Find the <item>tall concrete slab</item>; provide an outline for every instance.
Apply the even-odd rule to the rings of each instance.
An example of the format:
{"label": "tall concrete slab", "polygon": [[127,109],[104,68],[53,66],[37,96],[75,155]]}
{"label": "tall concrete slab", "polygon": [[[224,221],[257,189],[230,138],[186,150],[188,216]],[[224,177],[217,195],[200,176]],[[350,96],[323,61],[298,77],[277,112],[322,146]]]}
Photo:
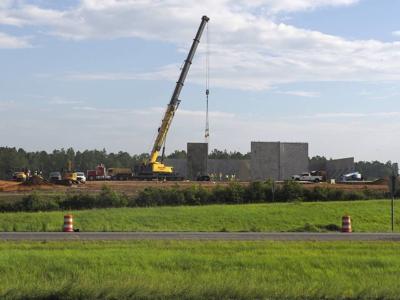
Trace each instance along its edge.
{"label": "tall concrete slab", "polygon": [[355,168],[354,157],[349,157],[351,158],[345,158],[332,160],[328,160],[326,165],[327,169],[326,171],[327,173],[327,179],[333,179],[340,180],[342,175],[349,173],[354,172]]}
{"label": "tall concrete slab", "polygon": [[280,143],[280,180],[285,180],[290,179],[293,175],[308,171],[309,169],[308,144],[309,143],[288,143]]}
{"label": "tall concrete slab", "polygon": [[251,176],[252,180],[264,180],[268,179],[279,180],[283,180],[290,179],[292,175],[308,171],[309,158],[308,157],[308,143],[292,143],[270,142],[251,142]]}
{"label": "tall concrete slab", "polygon": [[280,180],[280,142],[251,142],[251,177],[253,181],[271,179],[276,180]]}
{"label": "tall concrete slab", "polygon": [[190,180],[196,180],[198,176],[207,174],[208,149],[208,143],[187,143],[187,178]]}

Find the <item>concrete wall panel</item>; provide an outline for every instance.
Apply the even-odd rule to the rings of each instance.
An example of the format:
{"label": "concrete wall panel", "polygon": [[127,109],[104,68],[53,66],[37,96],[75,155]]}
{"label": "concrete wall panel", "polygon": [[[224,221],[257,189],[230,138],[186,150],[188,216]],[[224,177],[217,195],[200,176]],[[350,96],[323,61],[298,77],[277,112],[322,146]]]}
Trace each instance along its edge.
{"label": "concrete wall panel", "polygon": [[208,149],[208,143],[187,143],[187,178],[190,180],[196,180],[198,176],[207,174]]}
{"label": "concrete wall panel", "polygon": [[208,172],[213,178],[220,179],[220,175],[224,180],[228,174],[229,179],[233,177],[237,180],[244,181],[248,181],[251,179],[250,170],[250,160],[244,160],[222,159],[208,159]]}
{"label": "concrete wall panel", "polygon": [[333,160],[328,160],[327,163],[327,179],[333,179],[340,180],[342,175],[353,172],[355,171],[354,157],[350,157],[350,158],[337,159]]}
{"label": "concrete wall panel", "polygon": [[251,176],[252,180],[264,180],[268,179],[279,180],[280,176],[279,164],[280,158],[280,142],[251,142]]}
{"label": "concrete wall panel", "polygon": [[309,167],[308,147],[308,143],[280,143],[280,180],[285,180],[290,179],[293,175],[308,171]]}
{"label": "concrete wall panel", "polygon": [[308,143],[292,143],[270,142],[251,142],[251,176],[252,180],[264,180],[268,179],[279,180],[283,180],[290,179],[292,175],[308,171],[308,166],[309,162],[308,155]]}

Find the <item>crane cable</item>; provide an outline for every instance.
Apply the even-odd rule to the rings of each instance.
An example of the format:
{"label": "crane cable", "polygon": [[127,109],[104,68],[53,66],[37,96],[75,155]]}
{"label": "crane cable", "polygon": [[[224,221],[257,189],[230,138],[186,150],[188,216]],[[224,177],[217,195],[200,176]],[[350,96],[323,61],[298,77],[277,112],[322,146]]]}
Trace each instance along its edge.
{"label": "crane cable", "polygon": [[209,143],[210,130],[209,129],[209,97],[210,77],[210,59],[209,38],[209,26],[207,22],[206,31],[206,81],[206,117],[205,138],[205,143]]}

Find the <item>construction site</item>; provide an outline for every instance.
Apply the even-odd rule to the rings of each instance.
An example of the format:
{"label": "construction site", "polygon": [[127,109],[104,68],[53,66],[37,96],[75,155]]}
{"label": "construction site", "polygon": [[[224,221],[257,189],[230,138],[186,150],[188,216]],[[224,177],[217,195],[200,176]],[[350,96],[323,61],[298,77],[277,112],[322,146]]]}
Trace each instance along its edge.
{"label": "construction site", "polygon": [[98,185],[107,184],[125,192],[131,192],[142,187],[155,185],[172,181],[185,185],[191,182],[206,182],[202,185],[225,184],[231,182],[238,182],[245,184],[249,182],[271,180],[279,184],[290,179],[305,184],[327,184],[348,189],[357,189],[371,186],[375,189],[387,190],[386,178],[378,178],[372,182],[364,180],[363,175],[356,171],[354,157],[331,159],[321,168],[317,169],[310,164],[309,153],[309,144],[305,142],[286,142],[250,141],[250,159],[209,159],[209,149],[208,140],[210,135],[208,110],[209,102],[209,60],[207,56],[206,87],[206,115],[205,142],[187,143],[187,158],[177,159],[165,158],[166,139],[173,120],[181,101],[179,98],[203,32],[206,28],[209,20],[208,16],[203,16],[201,22],[180,73],[171,97],[160,125],[157,129],[157,134],[147,159],[136,165],[120,167],[106,166],[100,160],[94,170],[76,170],[71,160],[62,170],[54,170],[49,174],[42,174],[41,170],[32,171],[26,168],[22,170],[15,170],[12,179],[18,183],[0,182],[0,192],[9,192],[26,191],[36,189],[66,189],[70,187],[81,190],[98,190]]}
{"label": "construction site", "polygon": [[[142,111],[136,115],[125,108],[116,109],[123,94],[114,91],[121,87],[116,81],[153,77],[151,73],[82,74],[70,72],[78,64],[82,70],[91,70],[82,60],[93,60],[96,70],[102,70],[100,59],[129,55],[133,46],[137,61],[151,57],[151,64],[160,58],[151,55],[150,51],[166,51],[182,37],[177,31],[189,31],[192,17],[200,10],[209,13],[211,3],[175,1],[82,1],[67,5],[52,1],[10,1],[0,5],[0,25],[22,28],[37,21],[38,25],[14,37],[0,31],[0,46],[5,41],[17,48],[28,48],[40,53],[46,47],[51,48],[55,66],[67,61],[68,71],[64,75],[60,68],[52,75],[48,61],[30,78],[34,85],[41,80],[47,81],[62,74],[70,80],[80,80],[74,87],[79,94],[84,85],[100,94],[99,85],[91,87],[87,78],[112,79],[108,110],[87,106],[82,98],[56,98],[45,104],[61,106],[51,122],[40,121],[58,135],[71,135],[50,146],[61,150],[28,152],[22,148],[0,147],[0,243],[0,299],[358,299],[399,299],[400,210],[395,209],[395,198],[400,196],[398,166],[394,161],[355,161],[355,158],[375,156],[378,152],[353,153],[345,142],[340,145],[347,151],[338,151],[325,133],[332,128],[331,117],[386,118],[400,113],[349,113],[333,110],[318,116],[329,120],[329,126],[308,126],[301,136],[295,127],[287,126],[288,135],[266,122],[254,128],[243,121],[237,127],[245,127],[236,147],[246,152],[213,149],[209,102],[213,100],[210,88],[209,16],[203,16],[188,50],[179,46],[187,55],[177,74],[177,80],[163,114],[158,109],[152,110],[157,119]],[[365,56],[371,69],[359,58],[355,63],[364,71],[380,72],[378,63],[369,56],[374,50],[379,60],[392,51],[391,61],[400,42],[381,44],[375,40],[354,40],[321,33],[315,29],[299,29],[285,21],[297,17],[293,12],[312,13],[321,5],[354,7],[364,1],[349,1],[258,1],[221,1],[213,3],[212,16],[222,15],[216,23],[222,31],[222,56],[240,47],[248,61],[255,57],[283,70],[281,74],[272,68],[264,88],[279,86],[269,94],[315,98],[320,92],[279,89],[289,81],[286,76],[306,86],[317,73],[305,56],[311,56],[316,69],[326,69],[330,76],[318,78],[322,91],[323,81],[337,80],[335,73],[352,84],[363,80],[361,72],[346,66],[347,57]],[[205,43],[202,54],[205,59],[204,111],[195,110],[201,123],[201,137],[190,129],[171,140],[173,121],[180,112],[181,94],[202,36]],[[232,126],[226,126],[224,136],[215,145],[224,149],[235,149]],[[23,147],[41,147],[39,141],[33,141],[40,133],[45,143],[54,137],[42,133],[37,127],[31,141],[27,138]],[[359,121],[331,131],[337,135],[345,131],[360,136]],[[87,122],[74,131],[65,108],[80,103],[86,106],[70,108],[72,119]],[[247,69],[233,59],[223,62],[247,78]],[[119,150],[127,139],[144,153],[136,154]],[[327,98],[322,101],[296,103],[300,105],[340,106]],[[19,119],[14,121],[29,133],[34,132],[18,109]],[[142,109],[143,97],[131,81],[127,85],[138,94],[134,108]],[[34,33],[44,32],[43,47],[33,47]],[[324,142],[331,142],[323,148],[314,147],[318,139],[310,139],[314,133]],[[334,69],[331,64],[341,47],[346,49]],[[87,34],[97,42],[85,53],[88,42],[82,42]],[[15,56],[25,64],[23,71],[30,69],[29,58]],[[75,62],[65,54],[74,50],[81,60]],[[113,36],[122,51],[115,52],[110,46]],[[339,92],[335,81],[335,100],[351,89]],[[265,119],[279,112],[268,106],[269,114],[261,115]],[[145,45],[133,42],[124,33],[132,34]],[[223,113],[227,112],[228,92],[223,98]],[[216,131],[228,122],[222,118],[216,124]],[[57,79],[56,87],[61,91],[65,81]],[[110,68],[121,68],[111,59],[107,63]],[[157,72],[165,79],[170,67]],[[302,77],[295,74],[300,67],[307,70]],[[288,119],[283,118],[276,123],[285,128]],[[300,127],[314,114],[301,117]],[[103,33],[108,46],[100,50]],[[58,35],[62,42],[51,43],[52,36]],[[160,25],[168,29],[156,38]],[[114,143],[116,154],[105,151]],[[362,135],[383,130],[372,131],[362,127]],[[179,149],[171,153],[167,141]],[[16,72],[17,84],[25,78]],[[286,45],[286,51],[276,47],[277,43]],[[88,97],[100,102],[98,93]],[[394,157],[387,151],[380,159]],[[262,52],[250,52],[249,44]],[[130,68],[140,70],[143,66],[132,64]],[[394,78],[395,73],[386,72],[386,78]],[[352,150],[367,144],[354,143]],[[82,143],[89,136],[95,143]],[[262,48],[261,43],[272,44],[271,48]],[[160,89],[161,100],[166,99],[164,90]],[[276,135],[261,135],[264,129]],[[222,72],[226,82],[233,79]],[[313,52],[308,49],[313,43],[317,44]],[[356,78],[353,83],[349,74],[354,72]],[[282,56],[286,63],[274,60]],[[117,135],[125,129],[129,135]],[[291,114],[298,113],[294,104]],[[41,113],[50,114],[46,107]],[[400,30],[392,33],[400,37]],[[236,42],[230,35],[238,35]]]}

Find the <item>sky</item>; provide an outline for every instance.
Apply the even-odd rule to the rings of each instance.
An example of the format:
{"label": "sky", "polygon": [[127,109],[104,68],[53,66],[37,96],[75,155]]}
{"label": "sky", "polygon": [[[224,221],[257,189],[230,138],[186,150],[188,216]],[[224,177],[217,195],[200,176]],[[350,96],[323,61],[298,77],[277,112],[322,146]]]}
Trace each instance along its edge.
{"label": "sky", "polygon": [[203,36],[180,97],[182,101],[167,137],[167,152],[186,148],[186,142],[203,142],[205,125],[205,92],[207,47],[210,55],[210,148],[249,152],[251,141],[308,142],[310,156],[318,155],[337,158],[354,156],[356,160],[400,161],[400,101],[400,0],[184,0],[64,0],[0,0],[0,146],[21,147],[30,151],[59,149],[72,147],[77,150],[105,148],[109,152],[126,151],[132,154],[150,151],[166,106],[169,101],[182,65],[203,15],[210,16],[208,29]]}

